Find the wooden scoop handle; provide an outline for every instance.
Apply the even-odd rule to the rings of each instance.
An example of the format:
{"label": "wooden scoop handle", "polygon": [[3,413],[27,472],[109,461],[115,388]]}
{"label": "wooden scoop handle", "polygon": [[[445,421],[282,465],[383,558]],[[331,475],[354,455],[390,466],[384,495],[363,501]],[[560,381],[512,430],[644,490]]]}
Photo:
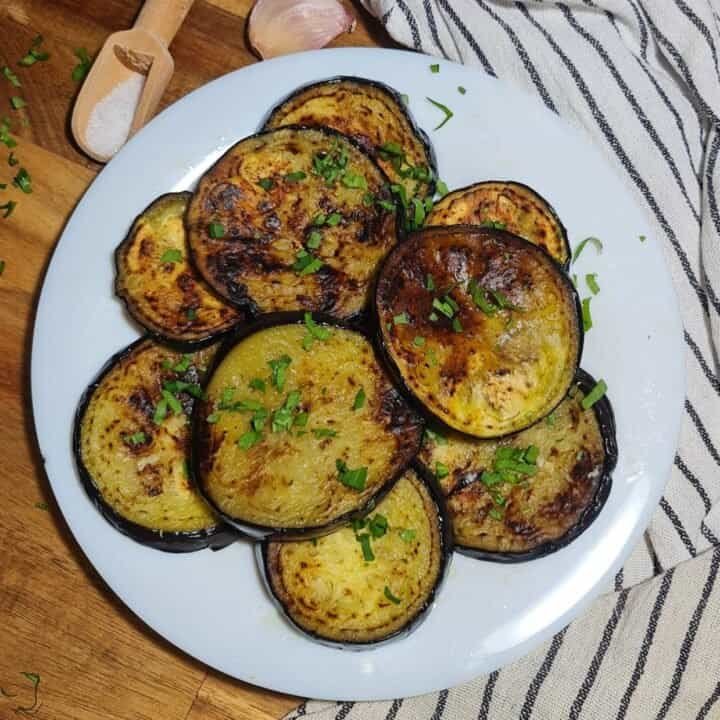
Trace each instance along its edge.
{"label": "wooden scoop handle", "polygon": [[134,27],[143,29],[157,36],[165,45],[169,46],[195,0],[146,0],[136,20]]}

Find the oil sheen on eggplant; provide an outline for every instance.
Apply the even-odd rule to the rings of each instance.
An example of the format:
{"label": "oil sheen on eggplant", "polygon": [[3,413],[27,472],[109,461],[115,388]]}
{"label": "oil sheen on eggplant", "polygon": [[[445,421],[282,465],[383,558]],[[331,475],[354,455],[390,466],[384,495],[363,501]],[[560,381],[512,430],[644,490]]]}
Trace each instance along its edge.
{"label": "oil sheen on eggplant", "polygon": [[391,202],[386,176],[368,155],[342,134],[326,128],[285,128],[252,136],[235,144],[202,178],[188,208],[186,223],[193,261],[205,280],[223,297],[256,313],[307,309],[348,319],[364,310],[379,262],[396,242],[395,211],[384,209],[377,201]]}
{"label": "oil sheen on eggplant", "polygon": [[[303,322],[273,324],[251,332],[232,346],[217,365],[207,386],[207,398],[199,403],[195,420],[194,467],[201,491],[229,522],[257,536],[319,534],[362,511],[392,484],[419,449],[422,429],[421,421],[392,386],[367,339],[360,333],[338,326],[318,324],[329,336],[309,342],[309,330]],[[342,482],[346,472],[366,470],[359,488]]]}
{"label": "oil sheen on eggplant", "polygon": [[526,185],[511,181],[484,181],[450,192],[436,203],[426,219],[426,225],[459,225],[463,224],[480,225],[486,224],[502,228],[541,247],[566,269],[569,264],[571,253],[566,230],[552,206],[534,190]]}
{"label": "oil sheen on eggplant", "polygon": [[389,255],[381,270],[376,290],[376,305],[381,343],[402,382],[428,411],[450,427],[477,437],[498,437],[522,430],[549,413],[566,396],[578,365],[582,344],[579,304],[575,290],[561,269],[546,253],[530,243],[505,231],[471,226],[431,227],[412,235]]}
{"label": "oil sheen on eggplant", "polygon": [[[432,194],[436,169],[430,142],[424,132],[416,125],[399,93],[382,83],[354,77],[338,77],[300,88],[272,110],[265,126],[269,129],[295,124],[307,126],[328,126],[353,138],[373,156],[392,182],[403,185],[408,196],[423,198]],[[429,172],[427,180],[418,179],[417,175],[409,170],[412,168],[426,168]],[[400,154],[383,151],[383,147],[398,147],[404,156],[404,161],[398,161]]]}
{"label": "oil sheen on eggplant", "polygon": [[[409,633],[428,612],[443,576],[451,546],[441,509],[427,486],[413,470],[408,470],[366,519],[364,525],[348,526],[313,541],[265,543],[262,550],[266,583],[285,615],[297,628],[322,642],[350,645],[377,643],[399,634]],[[359,539],[367,534],[366,541],[373,559],[369,560]]]}
{"label": "oil sheen on eggplant", "polygon": [[190,263],[184,224],[184,215],[191,193],[171,193],[157,198],[135,220],[127,236],[119,246],[115,253],[117,272],[115,286],[116,293],[124,302],[131,315],[150,332],[171,342],[190,345],[205,342],[229,329],[242,320],[242,313],[225,302],[208,287]]}
{"label": "oil sheen on eggplant", "polygon": [[[592,378],[580,370],[578,387],[545,419],[518,434],[499,440],[480,440],[451,431],[426,433],[419,461],[436,475],[446,496],[457,549],[488,559],[523,560],[545,554],[562,546],[585,530],[598,514],[610,489],[611,474],[617,459],[614,419],[609,401],[605,396],[587,411],[581,405],[582,398],[596,384]],[[499,448],[512,448],[521,451],[532,447],[538,450],[534,475],[518,475],[512,482],[498,482],[492,475]]]}
{"label": "oil sheen on eggplant", "polygon": [[[190,433],[189,418],[195,398],[186,391],[178,391],[179,386],[191,386],[196,394],[217,346],[210,347],[190,355],[184,355],[146,338],[136,342],[110,360],[97,381],[89,387],[78,412],[75,429],[76,458],[88,493],[104,516],[118,529],[139,541],[166,550],[194,550],[217,542],[230,531],[191,485],[188,469]],[[166,416],[160,420],[156,410],[163,400],[162,389],[168,383],[175,383],[176,412],[166,405]]]}

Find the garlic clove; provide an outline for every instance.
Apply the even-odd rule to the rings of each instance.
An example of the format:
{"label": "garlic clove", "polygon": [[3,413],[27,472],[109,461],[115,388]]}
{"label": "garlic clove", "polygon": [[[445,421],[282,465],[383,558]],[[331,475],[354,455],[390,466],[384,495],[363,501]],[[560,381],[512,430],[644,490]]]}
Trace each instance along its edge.
{"label": "garlic clove", "polygon": [[252,9],[248,23],[248,34],[250,43],[259,56],[264,59],[300,51],[322,48],[340,34],[353,31],[356,24],[355,18],[345,5],[339,0],[257,0]]}

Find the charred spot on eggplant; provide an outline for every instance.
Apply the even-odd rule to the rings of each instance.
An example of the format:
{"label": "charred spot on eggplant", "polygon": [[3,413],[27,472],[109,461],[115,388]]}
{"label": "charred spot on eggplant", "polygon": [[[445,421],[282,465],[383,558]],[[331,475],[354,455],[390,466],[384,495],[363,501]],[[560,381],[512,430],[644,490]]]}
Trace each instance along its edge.
{"label": "charred spot on eggplant", "polygon": [[296,537],[321,534],[363,512],[388,489],[418,451],[423,424],[390,383],[370,343],[361,333],[306,314],[304,318],[295,316],[265,319],[230,344],[212,373],[204,399],[197,404],[194,422],[194,471],[202,493],[227,521],[254,536]]}
{"label": "charred spot on eggplant", "polygon": [[594,388],[595,382],[585,371],[578,371],[575,388],[549,416],[524,431],[501,440],[481,440],[450,431],[428,430],[418,460],[437,477],[447,498],[448,509],[458,551],[485,559],[503,561],[527,560],[552,552],[565,545],[585,530],[598,515],[609,493],[612,473],[617,460],[614,418],[608,397],[603,397],[586,411],[581,400]]}
{"label": "charred spot on eggplant", "polygon": [[548,414],[565,396],[573,380],[581,353],[582,337],[579,302],[573,286],[556,263],[540,248],[505,231],[471,226],[431,227],[412,235],[388,256],[379,275],[376,293],[376,307],[381,345],[403,384],[431,414],[450,427],[477,437],[498,437],[522,430]]}
{"label": "charred spot on eggplant", "polygon": [[389,210],[377,202],[390,203],[391,196],[386,176],[368,155],[345,136],[329,129],[289,127],[252,136],[237,143],[203,176],[187,210],[186,221],[189,243],[195,265],[212,288],[229,301],[257,313],[308,309],[348,319],[364,310],[379,263],[396,242],[395,219],[392,204]]}
{"label": "charred spot on eggplant", "polygon": [[444,575],[452,545],[441,497],[413,470],[408,470],[370,514],[362,520],[313,541],[263,543],[260,554],[266,583],[272,595],[289,621],[312,638],[324,643],[359,646],[378,643],[399,635],[409,634],[429,612]]}
{"label": "charred spot on eggplant", "polygon": [[427,135],[416,125],[400,95],[390,87],[378,82],[356,77],[338,77],[301,87],[272,110],[265,125],[268,130],[287,125],[322,126],[330,127],[351,137],[372,155],[393,183],[403,186],[408,197],[426,198],[432,196],[435,187],[436,167],[433,151]]}
{"label": "charred spot on eggplant", "polygon": [[436,203],[427,217],[426,225],[484,225],[504,229],[544,249],[561,265],[567,269],[572,255],[566,230],[552,206],[538,193],[526,185],[511,181],[484,181],[450,192]]}
{"label": "charred spot on eggplant", "polygon": [[117,272],[115,283],[116,294],[122,299],[132,317],[151,333],[170,342],[187,346],[202,344],[227,331],[244,318],[239,311],[225,302],[208,287],[190,263],[184,224],[184,216],[191,193],[171,193],[157,198],[136,218],[127,236],[118,247],[115,254]]}
{"label": "charred spot on eggplant", "polygon": [[183,354],[144,337],[113,357],[84,395],[76,417],[74,433],[75,455],[84,486],[94,504],[112,525],[136,541],[165,551],[180,552],[223,546],[237,537],[237,533],[224,524],[195,490],[189,472],[190,413],[196,397],[200,395],[205,371],[215,351],[215,345],[191,354]]}

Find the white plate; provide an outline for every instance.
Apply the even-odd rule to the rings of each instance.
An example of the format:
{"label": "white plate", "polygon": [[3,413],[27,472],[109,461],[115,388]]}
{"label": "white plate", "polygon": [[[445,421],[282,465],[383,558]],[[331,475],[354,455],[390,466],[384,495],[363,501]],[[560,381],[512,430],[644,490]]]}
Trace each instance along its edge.
{"label": "white plate", "polygon": [[[684,393],[684,373],[680,323],[671,283],[659,246],[627,188],[584,137],[566,125],[534,99],[473,69],[442,61],[439,75],[430,73],[431,58],[407,52],[363,49],[342,49],[301,54],[253,65],[212,82],[167,109],[129,143],[94,181],[69,221],[49,266],[38,308],[32,354],[32,392],[37,434],[53,491],[72,532],[94,566],[123,601],[152,628],[184,651],[239,679],[283,692],[328,699],[385,699],[422,693],[461,683],[523,655],[578,614],[607,583],[641,535],[661,495],[674,456]],[[609,500],[596,522],[578,540],[555,554],[523,565],[501,565],[455,556],[446,585],[427,621],[411,636],[377,649],[355,652],[328,649],[293,631],[280,617],[259,582],[250,545],[236,544],[221,552],[170,555],[141,546],[113,530],[91,505],[79,482],[71,450],[73,415],[82,391],[109,356],[139,335],[113,294],[113,252],[134,218],[156,195],[188,188],[229,145],[255,131],[270,107],[297,86],[336,74],[358,75],[383,81],[409,95],[411,110],[436,147],[440,175],[452,189],[480,179],[516,179],[535,187],[554,204],[574,243],[590,234],[601,237],[606,248],[600,256],[589,246],[577,264],[578,276],[597,271],[602,290],[592,303],[594,326],[586,338],[582,367],[607,381],[616,414],[620,455]],[[456,114],[440,131],[431,131],[443,116],[425,100],[426,95],[450,106]]]}

